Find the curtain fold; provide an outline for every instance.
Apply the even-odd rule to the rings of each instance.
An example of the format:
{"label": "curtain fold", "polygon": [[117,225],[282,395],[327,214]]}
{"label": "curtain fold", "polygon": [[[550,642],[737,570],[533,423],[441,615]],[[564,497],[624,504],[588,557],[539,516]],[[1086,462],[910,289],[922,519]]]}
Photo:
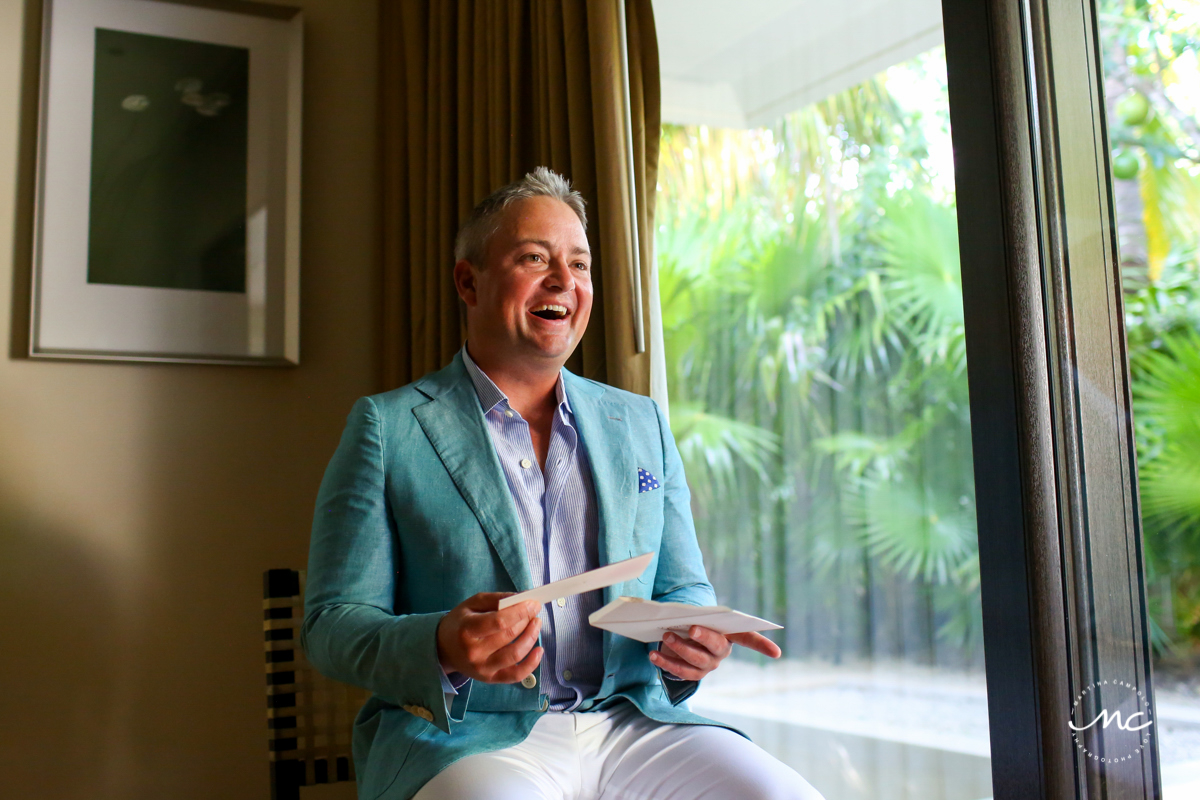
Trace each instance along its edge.
{"label": "curtain fold", "polygon": [[[454,235],[475,204],[492,190],[544,164],[569,178],[587,201],[594,262],[595,300],[589,329],[567,366],[579,374],[647,395],[651,387],[651,354],[635,352],[633,242],[639,242],[643,323],[648,346],[653,344],[650,288],[653,284],[653,214],[660,130],[658,55],[650,0],[626,0],[624,7],[628,53],[629,117],[628,122],[621,58],[620,2],[612,0],[387,0],[381,4],[381,127],[383,162],[383,381],[386,389],[402,385],[446,364],[464,341],[463,319],[452,281]],[[633,164],[628,159],[631,132]]]}

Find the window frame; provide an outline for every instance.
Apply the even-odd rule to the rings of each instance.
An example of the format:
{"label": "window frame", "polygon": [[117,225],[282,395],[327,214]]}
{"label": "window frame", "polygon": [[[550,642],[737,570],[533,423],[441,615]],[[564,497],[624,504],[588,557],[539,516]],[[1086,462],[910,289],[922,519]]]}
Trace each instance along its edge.
{"label": "window frame", "polygon": [[[1079,688],[1106,680],[1128,680],[1153,699],[1146,594],[1129,379],[1095,0],[942,0],[955,168],[974,451],[994,796],[997,800],[1161,797],[1157,735],[1141,757],[1113,764],[1093,762],[1076,751],[1067,723]],[[1099,709],[1107,689],[1090,695]]]}

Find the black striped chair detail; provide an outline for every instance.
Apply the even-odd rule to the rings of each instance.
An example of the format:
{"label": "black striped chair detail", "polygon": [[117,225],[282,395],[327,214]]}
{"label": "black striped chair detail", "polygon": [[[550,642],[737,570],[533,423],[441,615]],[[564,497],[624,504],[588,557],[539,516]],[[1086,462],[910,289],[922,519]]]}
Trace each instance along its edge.
{"label": "black striped chair detail", "polygon": [[325,678],[308,664],[300,645],[299,633],[303,618],[304,572],[287,569],[272,569],[264,572],[263,626],[265,651],[268,751],[272,800],[299,800],[300,786],[355,780],[350,740],[354,717],[369,695],[367,691]]}

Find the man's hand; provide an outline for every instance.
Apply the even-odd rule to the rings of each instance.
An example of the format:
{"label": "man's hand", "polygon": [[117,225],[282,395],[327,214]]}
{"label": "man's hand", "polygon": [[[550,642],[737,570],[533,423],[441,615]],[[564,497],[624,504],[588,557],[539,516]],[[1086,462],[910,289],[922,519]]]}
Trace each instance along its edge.
{"label": "man's hand", "polygon": [[499,600],[513,593],[479,593],[465,600],[446,614],[439,623],[437,630],[438,659],[446,673],[458,672],[472,679],[490,683],[510,683],[521,681],[539,666],[544,649],[535,645],[540,631],[539,605],[534,600],[516,604],[497,611]]}
{"label": "man's hand", "polygon": [[741,645],[773,658],[779,658],[782,652],[777,645],[760,633],[752,632],[725,635],[706,627],[692,626],[689,630],[689,639],[670,632],[666,633],[658,651],[652,651],[649,656],[652,663],[678,678],[691,681],[700,681],[718,667],[731,651],[733,644]]}

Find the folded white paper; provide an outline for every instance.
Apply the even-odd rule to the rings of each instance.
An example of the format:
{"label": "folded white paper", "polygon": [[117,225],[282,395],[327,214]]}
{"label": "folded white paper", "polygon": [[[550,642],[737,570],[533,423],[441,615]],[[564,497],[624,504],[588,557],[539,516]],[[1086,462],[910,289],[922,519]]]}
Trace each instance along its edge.
{"label": "folded white paper", "polygon": [[649,565],[655,555],[651,552],[579,574],[572,577],[552,582],[528,591],[509,596],[499,601],[498,608],[502,609],[517,603],[533,600],[543,604],[556,599],[603,588],[639,577]]}
{"label": "folded white paper", "polygon": [[653,601],[622,596],[589,615],[589,624],[643,642],[649,643],[661,641],[667,630],[687,637],[689,628],[694,625],[703,626],[724,634],[780,629],[780,625],[721,606],[697,606],[679,603]]}

